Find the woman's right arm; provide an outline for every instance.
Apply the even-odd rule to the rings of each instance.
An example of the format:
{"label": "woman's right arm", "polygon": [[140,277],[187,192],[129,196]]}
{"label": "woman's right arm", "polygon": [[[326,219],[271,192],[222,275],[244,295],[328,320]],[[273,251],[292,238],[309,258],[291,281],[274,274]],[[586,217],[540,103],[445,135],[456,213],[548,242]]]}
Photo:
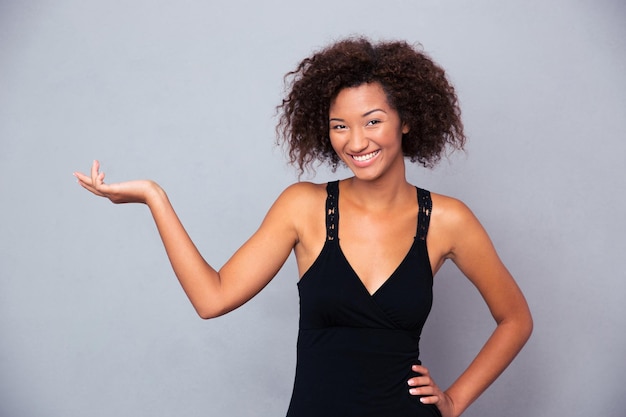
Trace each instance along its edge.
{"label": "woman's right arm", "polygon": [[90,176],[79,173],[75,173],[80,185],[96,195],[107,198],[115,203],[144,203],[149,207],[164,245],[174,271],[189,299],[201,318],[210,318],[220,316],[240,306],[257,294],[275,275],[284,263],[297,241],[297,234],[292,215],[293,205],[298,199],[293,196],[293,189],[285,191],[274,204],[258,230],[231,258],[219,271],[210,266],[201,255],[188,235],[170,203],[164,190],[153,181],[143,180],[109,184],[104,184],[104,173],[99,172],[99,163],[94,160]]}

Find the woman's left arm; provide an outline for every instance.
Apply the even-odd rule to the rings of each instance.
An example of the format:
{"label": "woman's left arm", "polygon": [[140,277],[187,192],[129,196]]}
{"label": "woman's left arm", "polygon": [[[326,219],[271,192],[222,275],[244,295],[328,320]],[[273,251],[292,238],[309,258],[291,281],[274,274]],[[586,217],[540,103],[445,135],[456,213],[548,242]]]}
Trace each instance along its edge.
{"label": "woman's left arm", "polygon": [[497,325],[494,331],[470,365],[445,392],[441,391],[431,378],[426,368],[419,366],[413,368],[423,376],[412,378],[409,383],[413,395],[422,395],[422,402],[436,404],[444,417],[457,417],[470,406],[505,369],[511,362],[527,341],[532,331],[532,318],[526,301],[515,281],[498,256],[488,235],[476,217],[464,204],[457,200],[445,198],[442,209],[438,214],[433,209],[433,219],[436,225],[439,244],[443,242],[448,251],[443,258],[451,259],[463,273],[476,287],[484,299]]}

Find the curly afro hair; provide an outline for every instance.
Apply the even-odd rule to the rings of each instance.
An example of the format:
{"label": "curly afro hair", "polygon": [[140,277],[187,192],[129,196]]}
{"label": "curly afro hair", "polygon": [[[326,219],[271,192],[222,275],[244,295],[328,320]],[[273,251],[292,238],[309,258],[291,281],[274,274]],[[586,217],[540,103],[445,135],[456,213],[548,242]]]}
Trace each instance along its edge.
{"label": "curly afro hair", "polygon": [[301,61],[295,70],[286,74],[285,81],[288,93],[277,108],[280,115],[277,127],[278,141],[288,148],[289,162],[297,165],[301,174],[316,161],[330,163],[334,169],[340,160],[331,145],[329,137],[329,112],[330,104],[342,89],[369,83],[380,83],[386,94],[389,105],[397,111],[402,121],[410,126],[410,131],[403,136],[402,146],[404,155],[426,167],[433,167],[441,158],[447,147],[462,150],[465,140],[457,97],[454,88],[446,78],[444,70],[436,64],[425,54],[403,41],[380,42],[373,44],[365,38],[348,38],[335,43]]}

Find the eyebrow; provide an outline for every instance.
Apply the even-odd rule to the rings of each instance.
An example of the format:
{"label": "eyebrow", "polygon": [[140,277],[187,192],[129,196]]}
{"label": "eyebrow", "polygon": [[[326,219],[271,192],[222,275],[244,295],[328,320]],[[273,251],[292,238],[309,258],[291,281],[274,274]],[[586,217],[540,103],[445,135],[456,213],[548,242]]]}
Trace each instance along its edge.
{"label": "eyebrow", "polygon": [[[382,112],[386,114],[386,113],[383,109],[378,108],[370,110],[363,114],[362,115],[361,117],[366,117],[373,113],[378,111]],[[346,120],[339,118],[330,118],[329,121],[338,121],[342,122]]]}

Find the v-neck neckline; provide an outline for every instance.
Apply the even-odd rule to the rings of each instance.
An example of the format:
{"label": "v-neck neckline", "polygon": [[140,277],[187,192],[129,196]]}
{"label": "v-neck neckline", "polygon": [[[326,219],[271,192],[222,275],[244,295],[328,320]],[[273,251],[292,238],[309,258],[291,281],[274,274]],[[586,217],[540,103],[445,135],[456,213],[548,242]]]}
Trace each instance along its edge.
{"label": "v-neck neckline", "polygon": [[349,268],[353,276],[358,282],[363,289],[370,298],[375,298],[377,294],[386,287],[397,275],[397,273],[403,265],[407,260],[413,251],[417,242],[417,237],[414,237],[413,241],[407,252],[395,269],[392,272],[382,283],[381,285],[372,292],[369,290],[346,256],[340,244],[340,240],[338,238],[336,241],[336,245],[339,252],[343,260]]}
{"label": "v-neck neckline", "polygon": [[[372,299],[396,276],[397,272],[405,262],[414,249],[418,238],[418,232],[420,225],[419,213],[416,217],[417,225],[416,223],[415,234],[413,240],[405,255],[396,267],[392,271],[390,275],[383,281],[381,285],[372,292],[368,288],[353,266],[343,250],[340,243],[339,234],[340,210],[339,211],[340,201],[340,192],[339,181],[337,181],[334,189],[336,194],[334,196],[334,207],[332,207],[332,218],[331,220],[332,226],[327,223],[327,227],[333,227],[333,238],[327,240],[326,244],[332,242],[336,245],[341,256],[352,273],[353,276],[358,280],[360,285]],[[419,192],[418,188],[414,186],[416,194],[416,201],[418,208],[418,214],[420,209]]]}

